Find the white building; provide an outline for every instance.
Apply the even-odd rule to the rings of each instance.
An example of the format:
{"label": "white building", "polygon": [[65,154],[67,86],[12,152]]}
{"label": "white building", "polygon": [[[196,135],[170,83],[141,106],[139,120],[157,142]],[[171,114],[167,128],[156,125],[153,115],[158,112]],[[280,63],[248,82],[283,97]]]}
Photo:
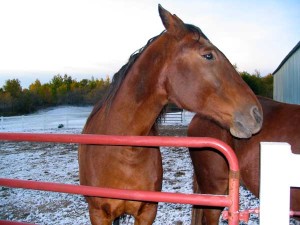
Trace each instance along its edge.
{"label": "white building", "polygon": [[273,98],[278,101],[288,103],[296,104],[300,104],[300,40],[297,45],[293,48],[283,60],[274,72],[273,71],[274,81]]}

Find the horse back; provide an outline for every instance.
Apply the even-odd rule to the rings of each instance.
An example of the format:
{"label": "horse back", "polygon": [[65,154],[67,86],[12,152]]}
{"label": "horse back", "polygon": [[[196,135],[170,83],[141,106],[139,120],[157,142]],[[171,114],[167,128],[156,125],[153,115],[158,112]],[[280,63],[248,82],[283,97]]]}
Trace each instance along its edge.
{"label": "horse back", "polygon": [[232,137],[234,140],[234,146],[237,150],[237,154],[244,151],[249,151],[253,152],[255,147],[255,154],[258,154],[260,146],[259,145],[260,142],[285,142],[289,143],[292,147],[293,153],[300,154],[300,105],[288,104],[279,102],[266,98],[258,96],[258,98],[262,106],[264,115],[263,116],[263,126],[260,132],[254,135],[249,139],[240,139]]}

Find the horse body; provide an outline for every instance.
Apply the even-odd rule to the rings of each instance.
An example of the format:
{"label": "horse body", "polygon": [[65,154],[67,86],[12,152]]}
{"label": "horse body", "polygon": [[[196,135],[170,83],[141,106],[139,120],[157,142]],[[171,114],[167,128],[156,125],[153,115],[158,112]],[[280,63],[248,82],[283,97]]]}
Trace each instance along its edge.
{"label": "horse body", "polygon": [[[287,142],[291,144],[293,153],[300,154],[300,106],[277,102],[263,97],[258,97],[263,109],[264,117],[264,123],[260,132],[249,139],[239,139],[232,136],[227,130],[211,120],[196,115],[191,122],[188,131],[188,136],[201,137],[213,137],[221,140],[229,144],[234,150],[238,158],[240,167],[240,174],[241,184],[251,191],[255,196],[259,197],[260,165],[260,142]],[[192,158],[197,181],[201,193],[220,194],[226,194],[228,186],[228,168],[227,163],[222,156],[215,152],[205,149],[190,149],[190,153]],[[209,224],[218,224],[220,214],[221,210],[204,209],[204,223]],[[300,210],[300,189],[292,189],[291,194],[291,210]],[[202,224],[200,222],[195,224]]]}
{"label": "horse body", "polygon": [[[116,188],[157,191],[161,191],[162,175],[161,155],[158,148],[116,147],[108,146],[104,147],[87,145],[89,146],[81,146],[79,153],[80,169],[80,182],[85,185]],[[124,79],[123,83],[110,106],[104,106],[92,116],[84,129],[83,133],[117,135],[156,135],[153,125],[164,104],[157,101],[152,103],[151,99],[162,99],[157,96],[157,92],[153,86],[147,84],[145,88],[153,89],[148,91],[153,95],[141,102],[136,100],[140,98],[138,89],[138,85],[130,85],[134,82],[138,84],[138,80],[143,79],[139,76],[151,76],[148,74],[144,74],[136,73]],[[136,224],[152,224],[148,221],[153,221],[155,217],[157,208],[157,204],[144,203],[135,201],[125,201],[87,197],[90,209],[90,214],[93,224],[111,224],[114,219],[125,213],[135,216]]]}
{"label": "horse body", "polygon": [[[147,45],[138,52],[130,57],[129,62],[116,73],[106,98],[102,103],[95,106],[85,125],[83,133],[90,134],[125,135],[155,135],[155,122],[164,106],[170,101],[174,102],[178,106],[199,113],[210,116],[224,125],[234,133],[242,137],[249,136],[259,131],[262,123],[261,116],[261,107],[252,91],[246,85],[226,58],[205,36],[200,29],[183,23],[178,17],[159,7],[159,12],[166,31],[149,41]],[[79,145],[79,161],[80,183],[84,185],[114,188],[160,191],[162,183],[162,162],[160,153],[158,148],[114,146]],[[111,224],[114,219],[123,214],[130,214],[134,216],[136,225],[145,224],[152,224],[156,214],[157,203],[109,199],[94,197],[87,197],[92,225]],[[220,105],[225,103],[224,108],[218,107],[212,107],[209,103]]]}

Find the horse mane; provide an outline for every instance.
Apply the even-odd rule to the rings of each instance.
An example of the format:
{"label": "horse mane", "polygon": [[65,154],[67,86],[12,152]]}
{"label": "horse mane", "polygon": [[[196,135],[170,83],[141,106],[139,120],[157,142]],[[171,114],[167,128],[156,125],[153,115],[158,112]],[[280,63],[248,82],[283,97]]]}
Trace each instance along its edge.
{"label": "horse mane", "polygon": [[192,32],[198,36],[198,42],[201,37],[204,38],[204,39],[209,41],[209,40],[205,34],[204,34],[200,28],[194,25],[190,24],[185,24],[185,27],[191,32]]}
{"label": "horse mane", "polygon": [[[137,50],[133,53],[131,55],[129,58],[128,62],[124,65],[123,65],[119,71],[114,74],[113,78],[108,90],[102,100],[98,101],[95,105],[90,115],[87,120],[88,123],[94,115],[105,105],[106,106],[106,110],[108,111],[115,96],[118,90],[129,71],[133,65],[139,57],[149,45],[164,33],[166,31],[163,31],[163,32],[156,36],[155,36],[148,40],[147,44],[143,47]],[[198,35],[198,40],[202,37],[207,40],[209,40],[208,39],[201,30],[201,29],[193,25],[189,24],[185,24],[186,27],[189,31],[194,33]],[[158,117],[159,118],[163,116],[164,109],[162,112]]]}
{"label": "horse mane", "polygon": [[113,78],[108,90],[102,100],[98,101],[94,107],[90,115],[87,120],[87,122],[102,108],[105,103],[107,107],[107,111],[109,109],[114,98],[118,90],[122,83],[132,66],[142,53],[152,42],[158,38],[161,34],[160,34],[148,40],[147,44],[143,47],[137,50],[133,53],[131,55],[129,58],[128,62],[124,65],[123,65],[119,71],[114,74]]}

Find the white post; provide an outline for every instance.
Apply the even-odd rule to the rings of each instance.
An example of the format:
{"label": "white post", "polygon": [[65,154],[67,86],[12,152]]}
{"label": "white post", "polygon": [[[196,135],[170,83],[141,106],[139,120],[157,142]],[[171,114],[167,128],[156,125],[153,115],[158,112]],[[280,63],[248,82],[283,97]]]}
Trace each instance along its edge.
{"label": "white post", "polygon": [[24,130],[24,115],[22,115],[21,118],[21,128],[23,132]]}
{"label": "white post", "polygon": [[66,115],[66,129],[70,128],[69,127],[69,118],[67,113]]}
{"label": "white post", "polygon": [[184,125],[186,122],[186,112],[184,109],[182,112],[182,121],[181,121]]}
{"label": "white post", "polygon": [[43,116],[43,128],[44,132],[46,128],[46,121],[47,123],[46,119],[47,121],[46,117],[47,117],[45,113]]}
{"label": "white post", "polygon": [[[290,170],[289,174],[290,180],[290,186],[293,187],[300,187],[300,173],[299,175],[300,167],[300,154],[292,154],[291,157],[289,165],[290,165]],[[297,147],[299,147],[298,145]]]}
{"label": "white post", "polygon": [[2,115],[1,118],[1,129],[4,129],[4,124],[3,123],[4,119]]}
{"label": "white post", "polygon": [[291,146],[286,143],[279,143],[271,142],[273,143],[261,142],[261,159],[260,182],[260,224],[265,225],[276,224],[285,225],[289,225],[290,199],[290,186],[300,186],[299,172],[300,168],[300,155],[296,155],[291,152]]}

